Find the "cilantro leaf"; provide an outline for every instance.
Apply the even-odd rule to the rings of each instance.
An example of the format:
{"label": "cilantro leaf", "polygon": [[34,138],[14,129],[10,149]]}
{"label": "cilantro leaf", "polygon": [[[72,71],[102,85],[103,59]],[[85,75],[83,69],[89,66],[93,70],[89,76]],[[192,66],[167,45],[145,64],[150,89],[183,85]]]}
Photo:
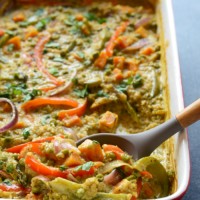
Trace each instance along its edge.
{"label": "cilantro leaf", "polygon": [[79,89],[75,89],[74,91],[77,96],[81,98],[86,98],[84,97],[88,96],[89,92],[88,94],[88,88],[86,85],[85,88],[81,90]]}

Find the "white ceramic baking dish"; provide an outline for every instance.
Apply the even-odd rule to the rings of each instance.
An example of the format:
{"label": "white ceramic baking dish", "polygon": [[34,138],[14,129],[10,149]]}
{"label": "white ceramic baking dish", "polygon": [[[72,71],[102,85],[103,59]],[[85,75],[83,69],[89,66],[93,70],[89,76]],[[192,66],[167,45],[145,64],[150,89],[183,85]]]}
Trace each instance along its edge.
{"label": "white ceramic baking dish", "polygon": [[[168,86],[169,90],[169,96],[170,96],[169,100],[171,115],[173,116],[177,113],[184,108],[183,97],[182,85],[181,80],[180,69],[178,55],[175,30],[172,5],[172,0],[160,0],[157,6],[157,10],[160,14],[163,28],[164,38],[164,44],[166,48],[166,53],[165,53],[167,69]],[[182,132],[178,133],[174,136],[174,148],[175,152],[174,153],[177,170],[177,190],[171,195],[167,197],[161,198],[159,199],[166,200],[170,200],[181,199],[184,195],[187,190],[189,184],[190,178],[190,163],[189,146],[188,142],[187,131],[183,130]]]}
{"label": "white ceramic baking dish", "polygon": [[[158,12],[160,12],[162,17],[162,21],[164,36],[164,43],[166,46],[166,60],[168,80],[169,94],[170,98],[169,99],[171,114],[173,117],[177,113],[184,108],[183,97],[183,93],[181,79],[180,69],[178,55],[175,29],[172,4],[172,0],[161,0],[157,8]],[[185,129],[181,132],[176,134],[174,137],[175,160],[177,169],[177,189],[175,193],[169,196],[164,198],[159,198],[163,200],[168,200],[181,199],[184,195],[187,190],[190,180],[190,161],[189,148],[187,132]]]}

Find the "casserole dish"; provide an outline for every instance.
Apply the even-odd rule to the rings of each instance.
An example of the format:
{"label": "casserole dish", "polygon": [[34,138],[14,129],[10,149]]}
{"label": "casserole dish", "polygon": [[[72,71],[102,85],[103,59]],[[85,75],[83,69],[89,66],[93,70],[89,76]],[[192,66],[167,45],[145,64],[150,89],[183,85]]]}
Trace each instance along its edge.
{"label": "casserole dish", "polygon": [[[176,51],[173,50],[176,49],[176,43],[172,43],[176,40],[173,37],[172,27],[167,26],[172,24],[168,22],[169,17],[167,14],[171,12],[170,8],[170,4],[168,4],[164,1],[157,5],[158,14],[160,9],[162,12],[163,22],[161,19],[163,25],[164,33],[165,33],[163,38],[161,38],[163,41],[163,46],[167,44],[168,48],[166,48],[167,65],[173,66],[172,69],[167,67],[167,70],[168,76],[162,78],[167,79],[167,77],[169,77],[170,105],[171,109],[170,109],[172,113],[178,111],[176,110],[177,108],[177,104],[174,104],[174,98],[181,96],[180,89],[180,83],[176,82],[177,78],[177,77],[181,77],[176,67],[178,63],[176,59]],[[39,67],[39,71],[40,70],[46,75],[47,75],[50,80],[56,84],[54,85],[60,85],[60,80],[56,79],[55,77],[51,75],[43,68],[42,61],[42,52],[41,47],[43,48],[46,43],[48,42],[49,38],[49,36],[45,37],[45,36],[41,38],[38,43],[32,45],[36,46],[35,47],[34,52],[34,59]],[[29,100],[39,95],[38,91],[31,92],[31,94],[26,91],[27,92],[23,92],[27,89],[24,87],[22,91],[22,93],[26,94],[25,98],[28,98],[25,100],[29,102],[22,105],[22,109],[24,109],[27,113],[29,110],[31,106],[31,108],[35,107],[32,104],[34,101],[34,105],[38,103],[36,100],[39,100],[39,104],[40,106],[42,101],[43,102],[44,102],[48,99],[37,98],[39,99]],[[178,158],[179,159],[180,152],[184,151],[185,149],[185,145],[182,150],[178,145],[187,139],[186,136],[184,136],[184,133],[180,136],[175,137],[175,144],[174,148],[176,153],[175,154],[175,159],[178,161],[178,166],[182,165],[179,165],[183,160],[178,160],[176,159]],[[80,23],[76,23],[76,29],[78,25],[78,31],[82,32],[86,35],[88,35],[90,31],[90,27],[87,23],[85,24],[81,24],[81,29],[80,28]],[[86,87],[81,89],[83,90],[81,92],[79,88],[75,90],[74,91],[77,96],[82,97],[86,95],[88,91],[87,90],[89,86],[92,83],[87,80]],[[15,38],[15,42],[17,39],[17,43],[13,43],[12,37],[10,42],[10,39],[8,42],[7,51],[12,51],[13,48],[20,48],[19,42],[19,38]],[[171,196],[165,198],[167,198],[172,199],[179,196],[183,194],[183,191],[185,191],[185,186],[180,185],[180,187],[178,187],[178,194],[175,193]],[[105,123],[104,116],[102,121],[100,118],[100,124],[99,124],[101,132],[102,131],[106,131],[113,132],[113,130],[110,130],[110,126],[106,127],[101,125]],[[49,19],[45,18],[46,19],[41,22],[36,24],[37,28],[42,30],[49,21]],[[127,26],[127,22],[125,20],[125,22],[121,24],[119,29],[117,29],[117,32],[124,32],[124,31]],[[30,130],[24,129],[23,134],[24,139],[27,139],[30,135]],[[57,43],[49,43],[45,46],[48,48],[48,47],[59,48]],[[84,61],[84,55],[79,52],[78,54],[78,59],[76,54],[76,59],[80,61],[80,60]],[[154,92],[149,96],[155,97],[158,93],[157,87],[154,88],[157,88],[152,90]],[[76,102],[72,101],[68,101],[68,106],[70,105],[73,107],[77,107]],[[115,119],[113,125],[117,121],[117,117],[115,114],[111,113],[106,113],[106,115],[111,115]],[[89,15],[89,19],[93,18],[92,21],[96,19],[99,23],[99,18],[94,18],[94,16]],[[154,50],[150,48],[145,54],[149,55]],[[51,70],[52,74],[54,75],[60,71],[56,71],[55,68]],[[178,173],[178,184],[182,182],[181,177],[183,176],[179,176],[179,171]],[[70,26],[72,25],[73,21],[74,20],[70,21],[67,21],[66,24]],[[57,62],[63,62],[62,59],[58,58],[53,61]],[[96,84],[96,79],[98,83],[99,82],[99,78],[100,77],[96,76],[95,83],[93,81],[92,84]],[[15,99],[16,95],[16,89],[19,93],[19,88],[17,88],[17,90],[15,85],[14,96]],[[103,93],[106,91],[101,92],[97,94],[100,96],[107,96]],[[166,95],[165,93],[167,99],[167,97],[168,85],[163,85],[166,89]],[[85,133],[80,131],[79,137],[83,137]],[[82,103],[81,109],[82,111],[84,106],[84,109],[86,103]],[[97,64],[97,67],[102,67],[102,63],[100,61],[100,64]],[[121,84],[120,89],[121,91],[125,89]],[[173,63],[170,63],[170,60],[173,55]],[[77,21],[81,20],[82,17],[78,16]],[[17,76],[17,80],[22,80],[21,77]],[[21,16],[17,16],[16,20],[20,19]],[[12,35],[12,32],[8,32],[7,35]],[[141,78],[140,76],[136,76],[137,80]],[[37,34],[37,29],[35,32],[35,30],[30,34],[34,33],[33,32]],[[181,109],[181,101],[178,105]],[[78,119],[79,121],[79,118],[75,118],[76,122],[75,121],[76,124]],[[50,104],[52,104],[52,100],[51,103],[48,98],[49,105]],[[54,103],[56,101],[57,103],[57,99],[53,99]],[[22,26],[27,26],[23,22]],[[97,106],[92,104],[92,106],[96,108]],[[181,141],[180,137],[183,137],[183,141]],[[188,159],[188,155],[183,158]],[[77,28],[74,33],[75,35],[77,32]],[[110,47],[112,47],[114,44],[111,43]],[[162,27],[160,30],[162,36]],[[4,95],[10,95],[10,93],[8,94],[4,93]],[[57,117],[62,116],[60,117],[64,116],[61,114]],[[44,120],[48,121],[49,117]],[[139,82],[139,86],[141,86],[141,82]],[[174,83],[176,87],[174,91]],[[55,39],[56,41],[57,36],[53,38]],[[119,78],[121,79],[121,76],[117,76]],[[171,161],[173,164],[173,157]],[[9,92],[11,91],[12,92],[14,90],[9,90]],[[64,91],[59,91],[59,93],[63,92]],[[44,124],[49,122],[41,122],[44,123]],[[127,79],[128,82],[131,79]],[[58,94],[58,91],[56,91],[56,94]],[[130,108],[130,105],[128,105],[128,108]],[[68,123],[72,123],[69,120]],[[70,113],[75,111],[74,110],[70,112]],[[135,112],[134,114],[133,113],[135,119]],[[116,35],[115,33],[114,37],[114,39]],[[131,80],[131,85],[132,83],[132,78]],[[148,79],[148,76],[145,77]],[[48,92],[49,90],[50,89],[46,90]],[[95,71],[93,75],[96,73]],[[165,79],[164,82],[166,84]],[[117,89],[119,90],[119,86]],[[118,132],[122,132],[124,131],[120,131]],[[85,134],[89,134],[88,132]],[[85,25],[85,27],[83,26],[82,25]],[[120,70],[116,71],[119,72]],[[53,97],[55,94],[54,92]],[[78,115],[81,113],[77,112],[80,113],[76,115]],[[161,123],[162,121],[158,122]],[[80,81],[79,78],[78,81]],[[177,169],[179,170],[179,167]],[[113,38],[112,36],[111,39]],[[169,63],[168,61],[169,58]],[[84,79],[83,82],[85,81]],[[32,96],[35,95],[34,97]],[[44,111],[47,112],[49,111]],[[134,129],[129,129],[132,130]],[[172,196],[175,195],[174,197]]]}

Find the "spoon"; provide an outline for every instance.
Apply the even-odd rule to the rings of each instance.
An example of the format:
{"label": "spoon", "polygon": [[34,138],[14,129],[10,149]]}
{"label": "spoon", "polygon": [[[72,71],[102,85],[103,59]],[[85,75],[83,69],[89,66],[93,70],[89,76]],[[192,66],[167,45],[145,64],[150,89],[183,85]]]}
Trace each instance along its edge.
{"label": "spoon", "polygon": [[116,145],[122,149],[129,154],[132,155],[135,160],[137,160],[143,157],[149,156],[158,146],[173,135],[194,123],[200,119],[200,99],[198,99],[179,113],[174,117],[152,129],[136,134],[120,134],[100,133],[91,135],[83,138],[77,141],[77,146],[87,139],[95,140],[101,144],[111,144]]}

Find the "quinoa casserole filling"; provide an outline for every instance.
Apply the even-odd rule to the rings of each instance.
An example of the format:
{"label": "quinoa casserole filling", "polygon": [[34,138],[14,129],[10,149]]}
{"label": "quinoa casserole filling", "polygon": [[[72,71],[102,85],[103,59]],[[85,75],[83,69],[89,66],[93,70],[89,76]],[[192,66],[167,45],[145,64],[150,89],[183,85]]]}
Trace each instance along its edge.
{"label": "quinoa casserole filling", "polygon": [[153,1],[94,1],[86,0],[82,2],[74,1],[44,1],[42,5],[40,1],[22,0],[14,8],[0,17],[0,161],[0,198],[29,199],[96,200],[122,200],[153,199],[167,196],[174,192],[176,183],[172,138],[165,142],[149,156],[136,161],[129,155],[117,146],[109,144],[100,145],[97,141],[87,139],[81,144],[77,146],[76,141],[86,136],[97,133],[124,134],[135,134],[152,128],[166,121],[170,116],[167,91],[166,67],[163,58],[162,34],[159,16]]}

